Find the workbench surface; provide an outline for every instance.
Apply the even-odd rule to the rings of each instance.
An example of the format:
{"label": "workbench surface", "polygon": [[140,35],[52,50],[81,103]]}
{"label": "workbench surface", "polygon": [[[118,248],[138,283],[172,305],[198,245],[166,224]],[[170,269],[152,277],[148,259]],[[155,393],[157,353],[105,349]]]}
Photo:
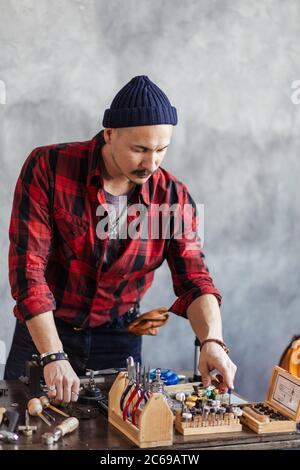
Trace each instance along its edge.
{"label": "workbench surface", "polygon": [[[36,417],[30,417],[30,424],[39,426],[37,432],[31,437],[26,437],[21,434],[17,445],[0,443],[0,449],[39,450],[39,449],[86,450],[115,450],[138,449],[128,439],[112,426],[108,424],[106,417],[100,413],[96,418],[88,420],[81,420],[79,428],[74,433],[64,437],[54,445],[50,447],[45,446],[41,441],[42,434],[52,429],[42,422],[42,420]],[[281,433],[270,435],[259,435],[246,428],[242,432],[236,433],[220,434],[212,437],[212,435],[192,436],[183,436],[174,432],[174,445],[163,449],[175,449],[179,451],[187,449],[192,449],[196,450],[205,449],[269,449],[300,448],[300,432],[285,434]],[[18,381],[0,381],[0,388],[8,387],[8,396],[4,397],[0,395],[0,406],[4,406],[8,409],[16,409],[20,414],[20,420],[19,424],[24,424],[25,408],[28,400],[27,393],[27,386]],[[60,417],[56,417],[56,424],[60,423]],[[14,408],[10,407],[12,403],[19,404]]]}

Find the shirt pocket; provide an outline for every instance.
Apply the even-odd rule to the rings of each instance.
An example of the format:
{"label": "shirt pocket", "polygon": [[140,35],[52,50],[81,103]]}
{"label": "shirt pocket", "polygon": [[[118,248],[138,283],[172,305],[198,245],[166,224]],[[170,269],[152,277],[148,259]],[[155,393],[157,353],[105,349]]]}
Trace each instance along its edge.
{"label": "shirt pocket", "polygon": [[88,239],[88,235],[89,223],[78,216],[69,212],[65,209],[61,207],[54,207],[54,217],[57,230],[57,239],[59,247],[62,249],[64,256],[68,259],[77,259],[86,261],[89,244]]}

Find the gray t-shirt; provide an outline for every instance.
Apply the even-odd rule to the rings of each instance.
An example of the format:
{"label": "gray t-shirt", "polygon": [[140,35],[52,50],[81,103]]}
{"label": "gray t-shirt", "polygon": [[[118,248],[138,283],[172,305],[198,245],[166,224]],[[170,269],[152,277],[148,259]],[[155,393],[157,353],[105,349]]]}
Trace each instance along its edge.
{"label": "gray t-shirt", "polygon": [[[116,238],[109,238],[107,242],[106,249],[104,255],[104,259],[102,267],[102,271],[107,271],[112,261],[121,256],[122,250],[123,245],[124,247],[124,240],[118,240],[118,229],[117,231]],[[119,216],[119,209],[121,214],[121,220],[125,220],[123,216],[125,209],[125,204],[126,206],[135,191],[136,187],[135,185],[131,190],[119,196],[115,196],[108,192],[104,190],[104,194],[106,199],[107,204],[113,205],[115,209],[116,218],[120,217]],[[114,219],[112,219],[112,226],[114,223]],[[125,200],[124,195],[126,198]]]}

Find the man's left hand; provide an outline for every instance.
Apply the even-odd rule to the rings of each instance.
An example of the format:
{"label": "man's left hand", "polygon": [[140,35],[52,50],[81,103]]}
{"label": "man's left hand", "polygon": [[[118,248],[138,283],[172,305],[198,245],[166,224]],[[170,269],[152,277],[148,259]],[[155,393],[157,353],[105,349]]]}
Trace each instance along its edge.
{"label": "man's left hand", "polygon": [[219,344],[210,342],[204,344],[201,350],[199,364],[199,370],[202,377],[203,386],[207,387],[211,385],[212,377],[209,373],[216,368],[221,375],[216,377],[218,377],[221,385],[222,386],[227,389],[234,389],[234,378],[236,373],[237,367],[231,360],[227,354]]}
{"label": "man's left hand", "polygon": [[167,321],[169,317],[168,310],[166,307],[160,307],[147,312],[138,317],[134,320],[128,325],[127,330],[131,333],[137,336],[148,335],[156,336],[158,332],[158,328],[164,325]]}

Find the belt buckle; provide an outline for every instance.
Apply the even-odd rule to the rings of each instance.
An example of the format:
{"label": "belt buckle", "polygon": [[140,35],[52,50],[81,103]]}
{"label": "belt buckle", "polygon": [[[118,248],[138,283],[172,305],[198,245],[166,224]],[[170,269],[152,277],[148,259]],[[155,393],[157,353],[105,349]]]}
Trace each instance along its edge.
{"label": "belt buckle", "polygon": [[78,332],[83,331],[84,328],[80,327],[73,327],[73,330]]}
{"label": "belt buckle", "polygon": [[136,306],[132,307],[127,311],[125,319],[126,323],[129,323],[133,321],[137,318],[138,314],[138,307],[135,305]]}

